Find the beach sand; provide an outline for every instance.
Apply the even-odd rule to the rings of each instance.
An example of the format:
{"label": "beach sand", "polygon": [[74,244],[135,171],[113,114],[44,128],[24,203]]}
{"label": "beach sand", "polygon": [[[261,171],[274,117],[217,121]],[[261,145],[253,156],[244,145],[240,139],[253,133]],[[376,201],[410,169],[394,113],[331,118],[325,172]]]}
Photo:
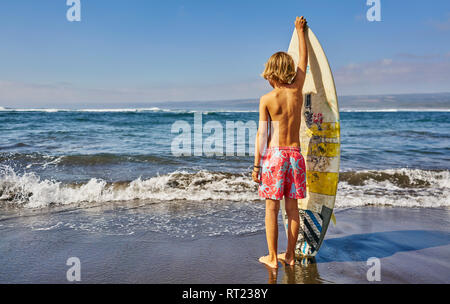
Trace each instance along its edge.
{"label": "beach sand", "polygon": [[[378,257],[381,262],[381,283],[450,283],[450,209],[360,207],[336,211],[337,227],[330,226],[326,239],[315,261],[290,267],[281,266],[277,271],[267,270],[257,259],[267,252],[264,230],[239,235],[223,235],[190,239],[177,238],[166,234],[147,231],[143,229],[130,234],[111,234],[67,227],[62,224],[70,217],[83,217],[83,210],[52,212],[52,220],[60,218],[60,225],[46,229],[30,229],[27,223],[46,220],[48,213],[7,218],[0,221],[0,283],[68,283],[65,272],[70,268],[66,264],[68,257],[78,257],[81,262],[81,283],[377,283],[368,281],[366,275],[371,265],[366,265],[369,257]],[[280,252],[285,245],[286,239],[284,229],[280,224],[279,235]],[[112,209],[108,210],[98,209],[89,212],[112,212],[114,217],[123,211]]]}

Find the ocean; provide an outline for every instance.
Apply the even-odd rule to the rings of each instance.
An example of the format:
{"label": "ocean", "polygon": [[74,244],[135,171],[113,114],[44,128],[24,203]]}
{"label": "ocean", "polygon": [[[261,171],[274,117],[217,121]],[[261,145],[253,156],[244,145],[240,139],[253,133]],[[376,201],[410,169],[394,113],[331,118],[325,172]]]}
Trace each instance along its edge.
{"label": "ocean", "polygon": [[[195,110],[149,108],[145,109],[112,109],[60,110],[56,109],[14,110],[3,109],[0,113],[0,199],[1,207],[40,208],[56,205],[100,203],[105,204],[116,201],[149,200],[159,201],[176,200],[202,201],[213,200],[236,202],[258,201],[257,188],[250,177],[254,157],[249,152],[254,146],[254,140],[247,131],[245,156],[226,152],[224,146],[222,155],[195,155],[193,146],[191,155],[173,156],[172,144],[179,134],[171,131],[175,123],[181,121],[191,125],[194,134],[194,116],[201,114],[203,126],[213,121],[226,128],[226,121],[252,123],[256,126],[258,115],[257,111],[229,110],[201,112]],[[340,208],[370,205],[386,205],[408,207],[449,207],[450,167],[450,111],[342,111],[341,116],[341,162],[340,179],[336,207]],[[211,134],[203,132],[203,141]]]}
{"label": "ocean", "polygon": [[[253,109],[233,108],[225,104],[218,109],[174,108],[165,107],[105,109],[0,109],[0,231],[3,236],[0,246],[0,282],[65,282],[66,261],[68,257],[79,257],[84,264],[83,282],[263,282],[266,275],[256,259],[265,253],[264,203],[257,197],[257,185],[251,180],[253,139],[251,127],[255,125],[259,114]],[[306,277],[286,278],[287,282],[360,282],[365,280],[365,261],[372,256],[386,257],[385,263],[399,265],[392,274],[383,273],[384,282],[418,282],[409,272],[416,259],[430,261],[424,268],[431,267],[421,279],[425,282],[448,282],[448,263],[444,257],[448,257],[448,232],[450,196],[450,110],[358,110],[341,110],[341,166],[336,205],[337,227],[331,226],[315,264],[296,270]],[[238,153],[230,153],[226,122],[240,122],[249,128],[239,141],[238,134],[232,143]],[[207,143],[212,135],[211,126],[217,127],[213,134],[219,139],[214,148],[223,155],[198,154],[196,142]],[[188,129],[187,155],[174,156],[174,144],[180,137],[179,126]],[[340,270],[330,270],[327,265],[341,269],[352,269],[363,263],[349,275],[342,277]],[[199,136],[194,121],[201,117],[203,130]],[[244,151],[237,149],[245,138]],[[167,260],[175,266],[168,271]],[[240,267],[225,266],[238,262]],[[395,271],[403,273],[400,280]],[[441,267],[434,261],[443,261]]]}

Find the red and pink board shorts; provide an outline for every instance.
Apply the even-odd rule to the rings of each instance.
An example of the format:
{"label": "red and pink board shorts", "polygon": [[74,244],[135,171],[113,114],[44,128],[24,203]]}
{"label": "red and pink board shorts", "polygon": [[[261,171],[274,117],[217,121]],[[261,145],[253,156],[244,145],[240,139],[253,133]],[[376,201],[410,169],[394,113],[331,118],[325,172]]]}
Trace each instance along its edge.
{"label": "red and pink board shorts", "polygon": [[271,147],[266,150],[266,152],[263,158],[263,162],[261,170],[261,181],[258,192],[259,196],[266,199],[281,200],[284,196],[290,198],[297,199],[306,198],[306,175],[305,162],[299,147]]}

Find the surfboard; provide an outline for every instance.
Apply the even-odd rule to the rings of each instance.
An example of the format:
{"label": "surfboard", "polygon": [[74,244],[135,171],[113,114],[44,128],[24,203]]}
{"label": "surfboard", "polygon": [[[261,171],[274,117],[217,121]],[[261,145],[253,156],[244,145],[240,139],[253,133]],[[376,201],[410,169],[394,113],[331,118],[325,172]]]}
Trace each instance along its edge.
{"label": "surfboard", "polygon": [[[334,217],[333,213],[339,177],[340,155],[340,126],[338,102],[334,80],[331,69],[324,51],[313,31],[308,27],[305,34],[308,51],[308,64],[304,86],[302,91],[303,95],[302,120],[299,134],[302,154],[306,164],[306,181],[307,185],[306,198],[298,200],[300,223],[299,236],[295,251],[297,258],[314,257],[320,249],[330,222]],[[295,28],[288,51],[297,65],[299,59],[299,42]],[[287,234],[288,224],[284,199],[281,203],[283,221]]]}

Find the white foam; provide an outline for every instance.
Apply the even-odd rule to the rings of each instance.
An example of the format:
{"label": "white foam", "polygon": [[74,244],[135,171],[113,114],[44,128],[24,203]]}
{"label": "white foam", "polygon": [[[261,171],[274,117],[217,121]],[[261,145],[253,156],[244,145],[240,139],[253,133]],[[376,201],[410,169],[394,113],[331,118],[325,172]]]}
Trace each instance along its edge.
{"label": "white foam", "polygon": [[60,227],[63,223],[61,222],[60,222],[56,223],[56,224],[44,227],[32,227],[32,230],[39,231],[47,231]]}
{"label": "white foam", "polygon": [[[46,207],[52,204],[64,205],[78,203],[102,203],[118,201],[148,200],[167,201],[183,200],[196,201],[227,201],[246,202],[260,200],[257,194],[257,186],[248,175],[241,175],[204,171],[192,173],[184,171],[176,171],[166,175],[157,176],[147,179],[138,178],[129,183],[108,183],[103,180],[93,178],[86,183],[78,185],[70,185],[51,180],[43,180],[33,173],[17,174],[9,167],[3,166],[0,170],[0,200],[12,204],[18,204],[28,208],[39,208]],[[449,171],[430,171],[415,169],[394,169],[379,171],[388,174],[405,174],[412,179],[419,179],[428,182],[427,186],[403,188],[387,180],[379,181],[369,179],[359,186],[352,185],[344,181],[339,182],[336,204],[337,208],[359,207],[368,205],[381,206],[414,207],[450,207],[450,180]]]}
{"label": "white foam", "polygon": [[45,112],[52,113],[56,112],[63,111],[65,110],[52,108],[42,109],[38,109],[31,108],[27,109],[13,108],[0,108],[0,111],[15,112]]}
{"label": "white foam", "polygon": [[340,182],[338,188],[336,199],[336,208],[342,208],[357,207],[370,205],[375,206],[383,206],[406,207],[414,208],[421,207],[435,208],[450,207],[450,178],[449,171],[431,171],[415,169],[393,169],[378,171],[389,174],[404,174],[413,180],[418,179],[428,182],[429,186],[409,188],[403,188],[398,186],[387,180],[379,182],[372,179],[366,180],[362,186],[351,185],[346,182]]}
{"label": "white foam", "polygon": [[[182,171],[177,171],[167,175],[158,176],[144,180],[139,178],[124,186],[113,184],[107,184],[105,181],[93,178],[86,183],[79,186],[67,185],[57,181],[43,180],[33,173],[26,173],[18,176],[10,167],[4,167],[0,175],[0,190],[4,189],[0,200],[9,200],[13,197],[12,203],[20,204],[29,208],[38,208],[45,207],[51,204],[65,204],[97,202],[128,201],[139,199],[168,200],[191,200],[195,201],[216,200],[249,201],[257,199],[256,185],[245,175],[229,178],[224,174],[201,171],[194,173],[190,173]],[[177,187],[172,187],[173,183],[178,183]]]}

